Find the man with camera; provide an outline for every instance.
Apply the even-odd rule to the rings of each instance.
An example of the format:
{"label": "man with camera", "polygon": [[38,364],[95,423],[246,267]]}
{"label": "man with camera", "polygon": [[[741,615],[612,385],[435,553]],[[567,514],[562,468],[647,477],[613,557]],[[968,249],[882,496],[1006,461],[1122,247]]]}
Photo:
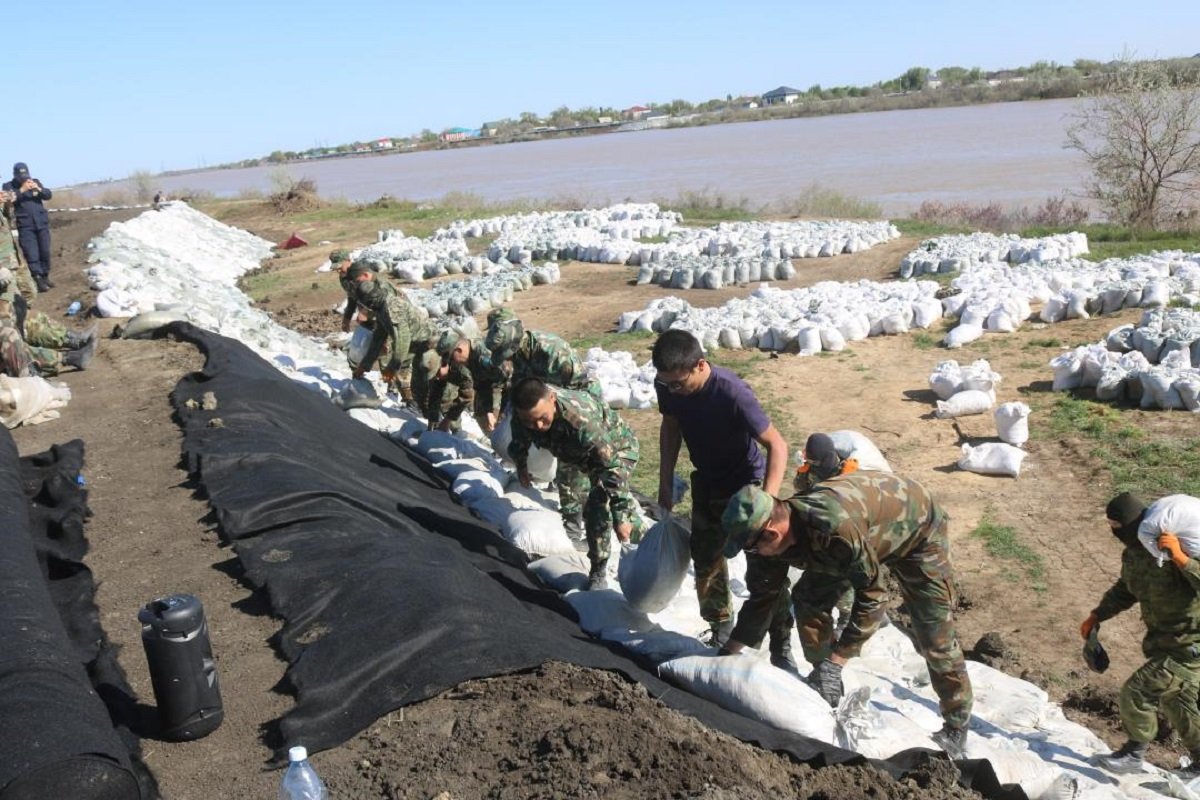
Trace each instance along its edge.
{"label": "man with camera", "polygon": [[42,202],[52,198],[52,192],[43,186],[40,181],[31,177],[26,163],[19,162],[13,165],[13,180],[3,184],[3,191],[10,193],[10,198],[5,200],[5,214],[10,214],[17,230],[20,247],[39,291],[46,291],[54,285],[50,280],[50,229],[48,213]]}

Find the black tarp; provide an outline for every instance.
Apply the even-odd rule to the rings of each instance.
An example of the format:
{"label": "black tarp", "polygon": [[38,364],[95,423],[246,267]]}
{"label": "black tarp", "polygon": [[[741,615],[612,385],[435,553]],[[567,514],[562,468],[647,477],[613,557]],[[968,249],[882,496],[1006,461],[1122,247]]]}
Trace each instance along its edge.
{"label": "black tarp", "polygon": [[[267,592],[274,612],[285,620],[278,644],[289,663],[287,679],[296,695],[295,707],[281,720],[279,748],[302,743],[312,752],[339,745],[393,709],[428,698],[465,680],[529,670],[551,659],[619,672],[639,682],[668,705],[740,739],[814,765],[866,762],[861,756],[758,723],[671,687],[631,658],[583,635],[570,606],[554,593],[541,588],[525,573],[526,556],[449,499],[445,484],[422,459],[346,415],[318,393],[294,383],[242,344],[179,322],[170,333],[197,344],[207,356],[204,369],[181,380],[171,397],[184,429],[184,456],[217,516],[222,537],[233,544],[250,584]],[[987,762],[964,763],[964,782],[991,797],[1024,797],[1020,792],[1001,788]],[[924,752],[914,750],[877,765],[895,775],[908,770]]]}
{"label": "black tarp", "polygon": [[[65,797],[104,800],[133,800],[158,796],[152,776],[135,758],[139,745],[121,715],[134,707],[127,684],[99,622],[91,573],[82,560],[87,548],[83,533],[87,496],[75,483],[83,462],[83,442],[75,441],[21,461],[10,433],[0,427],[0,800]],[[103,700],[114,699],[112,716]]]}

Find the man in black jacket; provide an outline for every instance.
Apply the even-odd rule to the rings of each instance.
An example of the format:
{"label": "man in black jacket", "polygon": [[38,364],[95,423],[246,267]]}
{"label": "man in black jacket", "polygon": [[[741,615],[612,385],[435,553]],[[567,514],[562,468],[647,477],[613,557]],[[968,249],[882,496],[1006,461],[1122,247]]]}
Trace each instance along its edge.
{"label": "man in black jacket", "polygon": [[54,285],[49,279],[50,263],[50,229],[48,213],[42,201],[51,199],[53,192],[43,186],[40,181],[31,177],[26,163],[19,162],[13,165],[13,180],[2,185],[4,190],[12,193],[13,198],[9,204],[13,223],[18,232],[18,239],[30,271],[40,291],[46,291]]}

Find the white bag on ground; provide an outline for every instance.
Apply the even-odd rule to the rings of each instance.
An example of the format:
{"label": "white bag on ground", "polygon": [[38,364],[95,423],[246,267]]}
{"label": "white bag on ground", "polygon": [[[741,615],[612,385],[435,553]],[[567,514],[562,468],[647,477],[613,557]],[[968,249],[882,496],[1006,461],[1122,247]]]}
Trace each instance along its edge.
{"label": "white bag on ground", "polygon": [[500,526],[504,538],[528,554],[545,556],[578,552],[564,530],[561,516],[558,512],[528,509],[519,509],[511,512]]}
{"label": "white bag on ground", "polygon": [[892,472],[890,465],[876,445],[865,435],[853,430],[839,430],[828,433],[833,443],[835,449],[843,459],[853,458],[857,461],[859,470],[872,471]]}
{"label": "white bag on ground", "polygon": [[1200,499],[1187,495],[1177,494],[1164,497],[1156,501],[1149,506],[1138,531],[1139,539],[1149,552],[1159,558],[1161,563],[1169,557],[1157,545],[1158,535],[1164,532],[1170,532],[1178,536],[1184,552],[1193,557],[1200,556]]}
{"label": "white bag on ground", "polygon": [[665,519],[653,525],[637,545],[622,545],[617,579],[627,600],[635,609],[649,613],[655,613],[665,608],[678,592],[686,576],[690,562],[690,537],[687,531],[675,522],[672,516],[668,515]]}
{"label": "white bag on ground", "polygon": [[1022,463],[1027,454],[1024,450],[1005,443],[986,443],[974,447],[968,444],[962,444],[962,454],[956,465],[961,469],[982,474],[1018,477]]}
{"label": "white bag on ground", "polygon": [[66,384],[53,384],[38,376],[15,378],[0,374],[0,422],[7,428],[11,429],[23,424],[32,425],[58,418],[60,413],[56,409],[66,406],[71,398],[71,392]]}
{"label": "white bag on ground", "polygon": [[585,589],[588,582],[589,562],[584,554],[576,552],[568,554],[559,554],[548,556],[530,563],[527,568],[543,584],[561,593]]}
{"label": "white bag on ground", "polygon": [[946,401],[937,400],[937,409],[934,414],[939,418],[953,418],[984,413],[993,406],[993,397],[988,393],[982,390],[972,389],[958,392]]}
{"label": "white bag on ground", "polygon": [[674,659],[659,665],[659,674],[679,683],[692,692],[713,702],[722,707],[780,729],[815,738],[831,744],[834,740],[834,710],[802,679],[772,666],[769,661],[747,654],[719,657],[699,655]]}
{"label": "white bag on ground", "polygon": [[1029,439],[1028,417],[1031,411],[1026,404],[1019,402],[1008,402],[999,406],[994,413],[994,417],[999,437],[1003,442],[1018,446],[1022,445]]}

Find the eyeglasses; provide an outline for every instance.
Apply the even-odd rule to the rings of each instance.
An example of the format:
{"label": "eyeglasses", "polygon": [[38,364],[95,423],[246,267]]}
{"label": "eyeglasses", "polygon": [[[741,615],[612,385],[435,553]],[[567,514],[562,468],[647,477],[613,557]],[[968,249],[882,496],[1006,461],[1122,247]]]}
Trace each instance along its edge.
{"label": "eyeglasses", "polygon": [[676,392],[685,387],[692,374],[694,373],[698,364],[688,369],[685,377],[677,380],[669,381],[660,380],[656,378],[654,384],[672,392]]}

